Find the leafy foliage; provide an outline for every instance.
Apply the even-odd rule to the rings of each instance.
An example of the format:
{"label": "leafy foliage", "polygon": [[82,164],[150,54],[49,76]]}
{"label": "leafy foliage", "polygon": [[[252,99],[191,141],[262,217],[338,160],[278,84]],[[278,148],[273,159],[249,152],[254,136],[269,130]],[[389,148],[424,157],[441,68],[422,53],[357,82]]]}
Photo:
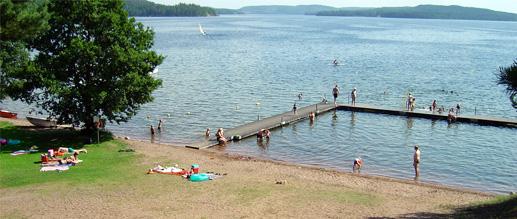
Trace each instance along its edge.
{"label": "leafy foliage", "polygon": [[497,84],[506,85],[506,90],[509,95],[510,95],[510,99],[512,103],[512,106],[517,109],[517,61],[514,61],[513,65],[510,65],[512,66],[506,68],[500,67],[499,71]]}
{"label": "leafy foliage", "polygon": [[348,10],[326,11],[317,12],[316,15],[323,16],[348,16],[371,17],[409,18],[434,19],[453,19],[476,20],[488,20],[511,21],[517,21],[517,14],[503,12],[499,12],[486,9],[456,6],[419,5],[415,7],[388,7],[365,10]]}
{"label": "leafy foliage", "polygon": [[0,101],[9,96],[15,99],[20,96],[24,95],[26,96],[31,94],[22,92],[24,84],[30,79],[24,78],[22,72],[31,71],[33,67],[29,56],[29,52],[26,48],[26,41],[31,39],[43,32],[47,30],[49,26],[47,22],[51,15],[47,11],[46,2],[24,1],[1,0],[0,5],[1,16],[0,23],[0,67]]}
{"label": "leafy foliage", "polygon": [[140,23],[136,23],[134,18],[129,18],[127,12],[123,10],[123,0],[87,1],[64,1],[54,0],[49,6],[49,11],[52,16],[49,22],[51,26],[49,31],[35,38],[31,44],[32,48],[38,51],[35,60],[38,71],[25,77],[35,80],[31,88],[34,95],[21,99],[29,103],[34,103],[59,121],[76,125],[83,125],[88,130],[94,130],[93,117],[99,115],[111,122],[125,122],[135,115],[142,104],[152,101],[151,92],[161,86],[162,81],[148,74],[166,58],[150,50],[154,43],[154,33],[151,28],[146,28]]}
{"label": "leafy foliage", "polygon": [[201,16],[218,16],[217,12],[212,8],[208,7],[202,7],[198,5],[192,4],[187,4],[181,3],[173,6],[169,6],[158,4],[153,3],[146,0],[125,0],[127,4],[124,8],[129,12],[130,16],[186,16],[190,17]]}

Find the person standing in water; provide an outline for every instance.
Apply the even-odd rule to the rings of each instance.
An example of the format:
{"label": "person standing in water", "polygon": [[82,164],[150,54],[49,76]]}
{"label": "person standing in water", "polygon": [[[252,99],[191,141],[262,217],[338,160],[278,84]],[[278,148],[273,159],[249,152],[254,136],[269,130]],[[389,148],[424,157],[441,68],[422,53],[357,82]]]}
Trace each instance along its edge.
{"label": "person standing in water", "polygon": [[337,98],[339,94],[339,90],[337,84],[333,89],[332,93],[334,97],[334,104],[338,103],[337,102]]}
{"label": "person standing in water", "polygon": [[161,130],[162,124],[164,122],[161,118],[159,121],[158,130]]}
{"label": "person standing in water", "polygon": [[152,135],[156,134],[155,133],[155,129],[153,125],[152,124],[150,130]]}
{"label": "person standing in water", "polygon": [[415,177],[418,177],[419,175],[419,171],[420,157],[420,153],[419,148],[420,147],[416,146],[414,148],[415,151],[413,159],[414,161],[413,165],[415,170]]}

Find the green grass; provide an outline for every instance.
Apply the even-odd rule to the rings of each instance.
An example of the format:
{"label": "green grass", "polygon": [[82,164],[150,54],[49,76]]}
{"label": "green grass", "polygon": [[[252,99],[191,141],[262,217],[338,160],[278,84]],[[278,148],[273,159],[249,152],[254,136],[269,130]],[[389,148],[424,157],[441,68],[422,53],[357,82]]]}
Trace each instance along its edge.
{"label": "green grass", "polygon": [[[5,144],[1,146],[0,157],[0,188],[18,187],[32,185],[39,185],[47,183],[64,183],[73,186],[95,183],[103,184],[112,180],[123,180],[129,178],[135,174],[133,162],[138,155],[131,153],[119,153],[118,150],[125,148],[125,144],[113,138],[111,134],[107,133],[102,133],[100,145],[94,144],[85,144],[84,142],[88,137],[77,131],[68,131],[62,130],[38,132],[23,130],[9,123],[4,122],[0,122],[1,134],[2,138],[9,139],[18,139],[22,142],[18,145],[9,145]],[[80,153],[79,159],[84,160],[75,167],[70,167],[74,171],[65,171],[59,172],[55,171],[45,172],[40,172],[41,154],[46,153],[49,148],[56,149],[60,147],[71,147],[75,149],[87,149],[89,153]],[[39,152],[29,154],[23,154],[15,156],[10,155],[11,152],[19,150],[26,150],[33,146],[38,146]]]}
{"label": "green grass", "polygon": [[453,217],[456,218],[482,219],[511,218],[517,218],[517,195],[513,195],[509,196],[500,196],[485,202],[475,203],[465,207],[456,208]]}

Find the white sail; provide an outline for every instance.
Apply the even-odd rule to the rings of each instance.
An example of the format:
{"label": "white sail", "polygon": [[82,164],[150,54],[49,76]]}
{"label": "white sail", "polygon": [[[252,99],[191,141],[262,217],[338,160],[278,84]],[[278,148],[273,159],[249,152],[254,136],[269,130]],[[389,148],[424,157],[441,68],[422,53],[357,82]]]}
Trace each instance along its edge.
{"label": "white sail", "polygon": [[202,35],[206,35],[206,32],[204,32],[200,24],[199,23],[199,28]]}

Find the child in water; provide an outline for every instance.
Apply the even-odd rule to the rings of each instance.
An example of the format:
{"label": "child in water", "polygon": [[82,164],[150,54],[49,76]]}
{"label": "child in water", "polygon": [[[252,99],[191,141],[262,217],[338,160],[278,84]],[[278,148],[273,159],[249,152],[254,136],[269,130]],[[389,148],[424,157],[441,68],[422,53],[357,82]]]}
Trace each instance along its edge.
{"label": "child in water", "polygon": [[359,170],[360,170],[362,163],[361,158],[359,157],[354,160],[353,170],[355,171],[356,169]]}

